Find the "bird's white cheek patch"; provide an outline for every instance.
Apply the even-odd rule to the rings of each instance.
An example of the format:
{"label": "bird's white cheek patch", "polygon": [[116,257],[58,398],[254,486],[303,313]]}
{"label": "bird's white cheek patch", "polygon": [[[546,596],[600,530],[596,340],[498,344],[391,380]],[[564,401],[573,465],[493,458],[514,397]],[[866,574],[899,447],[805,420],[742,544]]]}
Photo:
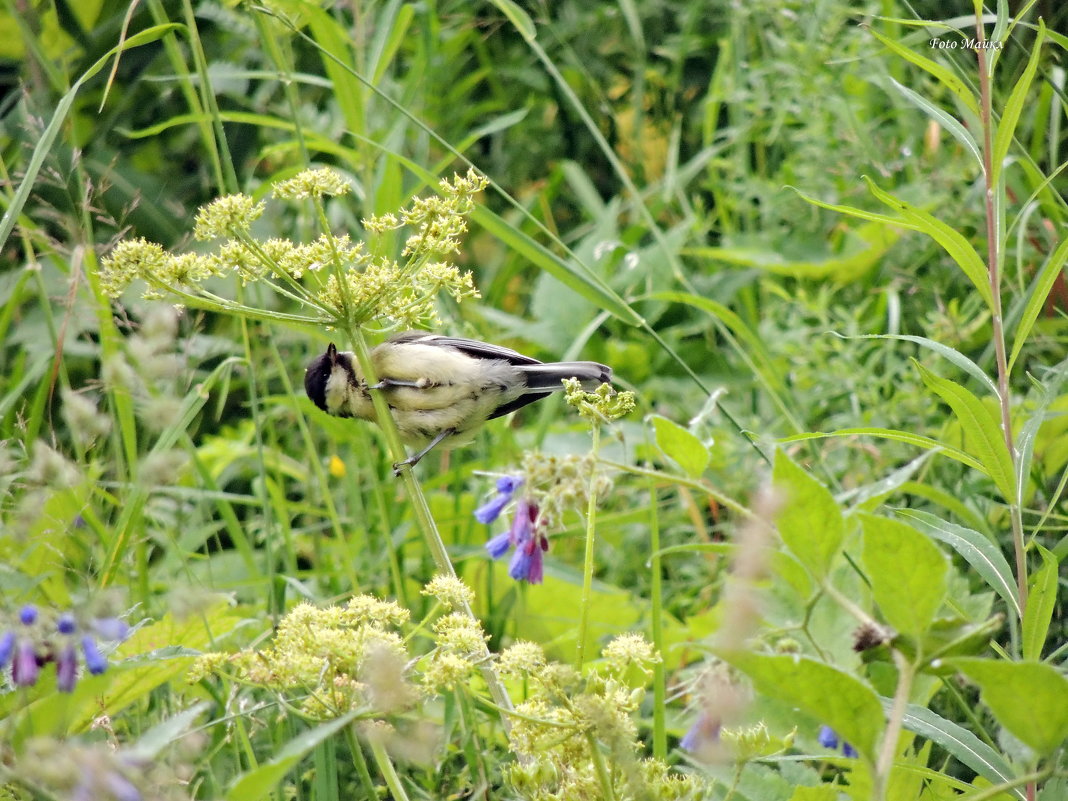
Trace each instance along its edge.
{"label": "bird's white cheek patch", "polygon": [[343,370],[336,370],[329,376],[326,386],[325,399],[327,411],[332,414],[336,414],[343,410],[347,394],[348,377]]}

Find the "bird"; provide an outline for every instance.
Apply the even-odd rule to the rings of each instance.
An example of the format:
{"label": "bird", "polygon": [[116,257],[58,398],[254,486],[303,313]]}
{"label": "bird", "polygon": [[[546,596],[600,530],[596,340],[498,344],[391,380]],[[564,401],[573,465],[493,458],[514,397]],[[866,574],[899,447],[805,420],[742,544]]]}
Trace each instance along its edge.
{"label": "bird", "polygon": [[413,467],[435,447],[450,449],[469,443],[486,420],[498,418],[563,389],[563,379],[577,379],[587,391],[611,380],[611,367],[591,361],[545,363],[511,349],[486,342],[419,331],[397,333],[369,352],[377,382],[369,386],[353,353],[339,351],[333,343],[307,366],[304,386],[309,399],[321,410],[334,416],[378,422],[370,392],[383,392],[403,443],[419,450],[393,467],[397,476],[405,465]]}

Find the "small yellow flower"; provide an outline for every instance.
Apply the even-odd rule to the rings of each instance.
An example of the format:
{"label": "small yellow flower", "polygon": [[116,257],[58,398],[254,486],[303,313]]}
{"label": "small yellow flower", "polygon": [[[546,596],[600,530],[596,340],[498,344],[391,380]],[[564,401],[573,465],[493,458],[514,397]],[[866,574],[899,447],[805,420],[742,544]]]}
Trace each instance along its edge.
{"label": "small yellow flower", "polygon": [[305,169],[292,178],[275,184],[272,189],[272,193],[276,198],[293,200],[312,197],[335,196],[346,194],[351,191],[351,187],[340,173],[330,168]]}
{"label": "small yellow flower", "polygon": [[471,589],[458,577],[438,573],[422,590],[422,594],[437,598],[442,604],[452,609],[462,608],[465,604],[469,604],[473,601],[474,595]]}
{"label": "small yellow flower", "polygon": [[566,402],[577,409],[582,417],[607,421],[615,420],[629,414],[636,406],[634,393],[629,391],[618,392],[608,384],[603,384],[593,392],[586,392],[577,379],[564,379]]}
{"label": "small yellow flower", "polygon": [[200,208],[197,213],[194,230],[194,238],[203,241],[247,232],[253,222],[263,214],[266,205],[262,202],[256,202],[249,196],[242,194],[222,196]]}
{"label": "small yellow flower", "polygon": [[343,478],[346,474],[346,467],[344,462],[336,455],[331,455],[329,462],[329,471],[332,476],[336,478]]}

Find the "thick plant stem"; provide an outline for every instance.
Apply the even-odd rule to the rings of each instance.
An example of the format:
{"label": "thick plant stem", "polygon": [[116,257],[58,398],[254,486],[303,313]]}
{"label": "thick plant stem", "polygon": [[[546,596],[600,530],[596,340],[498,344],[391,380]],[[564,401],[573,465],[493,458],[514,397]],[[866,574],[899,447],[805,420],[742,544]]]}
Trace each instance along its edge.
{"label": "thick plant stem", "polygon": [[[588,505],[586,519],[586,535],[582,593],[581,597],[576,656],[576,668],[581,671],[584,663],[590,603],[592,598],[592,578],[594,561],[596,514],[596,498],[594,476],[591,475]],[[592,452],[596,455],[598,451],[599,441],[599,427],[595,422],[592,428]]]}
{"label": "thick plant stem", "polygon": [[872,798],[876,801],[884,801],[889,776],[897,749],[898,740],[901,732],[915,673],[915,666],[898,652],[894,650],[894,658],[898,671],[898,681],[881,747],[875,765]]}
{"label": "thick plant stem", "polygon": [[[409,465],[402,471],[401,477],[415,513],[417,522],[438,570],[445,575],[456,577],[456,573],[418,481]],[[371,395],[379,425],[384,434],[391,457],[398,463],[406,458],[406,452],[385,398],[381,392],[373,391]],[[502,710],[502,722],[506,731],[510,731],[510,713],[513,709],[513,704],[490,659],[488,646],[480,663],[480,671],[495,704]],[[370,349],[362,331],[357,328],[349,333],[355,355],[365,381],[370,385],[378,382],[370,355]],[[464,602],[460,611],[472,619],[478,620],[470,606]]]}
{"label": "thick plant stem", "polygon": [[[995,193],[999,188],[994,184],[993,145],[993,126],[990,78],[988,74],[984,27],[980,15],[976,21],[977,40],[979,45],[976,49],[978,64],[980,92],[980,111],[983,133],[983,160],[985,184],[985,204],[988,274],[993,299],[992,318],[992,330],[998,376],[997,381],[1003,436],[1014,470],[1017,463],[1013,442],[1009,381],[1000,286],[1000,269],[1001,247],[998,216],[995,207]],[[1028,582],[1020,498],[1006,498],[1009,507],[1015,557],[1019,604],[1022,616],[1026,608],[1028,592]]]}

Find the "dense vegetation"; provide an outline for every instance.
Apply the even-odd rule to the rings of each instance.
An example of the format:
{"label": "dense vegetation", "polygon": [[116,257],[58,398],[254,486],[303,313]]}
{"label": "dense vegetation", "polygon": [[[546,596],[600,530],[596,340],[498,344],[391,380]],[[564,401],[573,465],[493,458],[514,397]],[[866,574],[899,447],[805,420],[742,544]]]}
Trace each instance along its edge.
{"label": "dense vegetation", "polygon": [[[1066,84],[1068,6],[1052,3],[997,4],[796,2],[428,2],[9,0],[0,9],[0,249],[0,799],[730,799],[752,801],[1068,799],[1068,722],[1063,563],[1068,555]],[[474,443],[393,474],[405,451],[394,428],[327,416],[303,394],[304,366],[334,341],[367,369],[369,349],[394,330],[426,328],[502,344],[546,361],[588,359],[612,365],[616,392],[562,394],[487,425]]]}

